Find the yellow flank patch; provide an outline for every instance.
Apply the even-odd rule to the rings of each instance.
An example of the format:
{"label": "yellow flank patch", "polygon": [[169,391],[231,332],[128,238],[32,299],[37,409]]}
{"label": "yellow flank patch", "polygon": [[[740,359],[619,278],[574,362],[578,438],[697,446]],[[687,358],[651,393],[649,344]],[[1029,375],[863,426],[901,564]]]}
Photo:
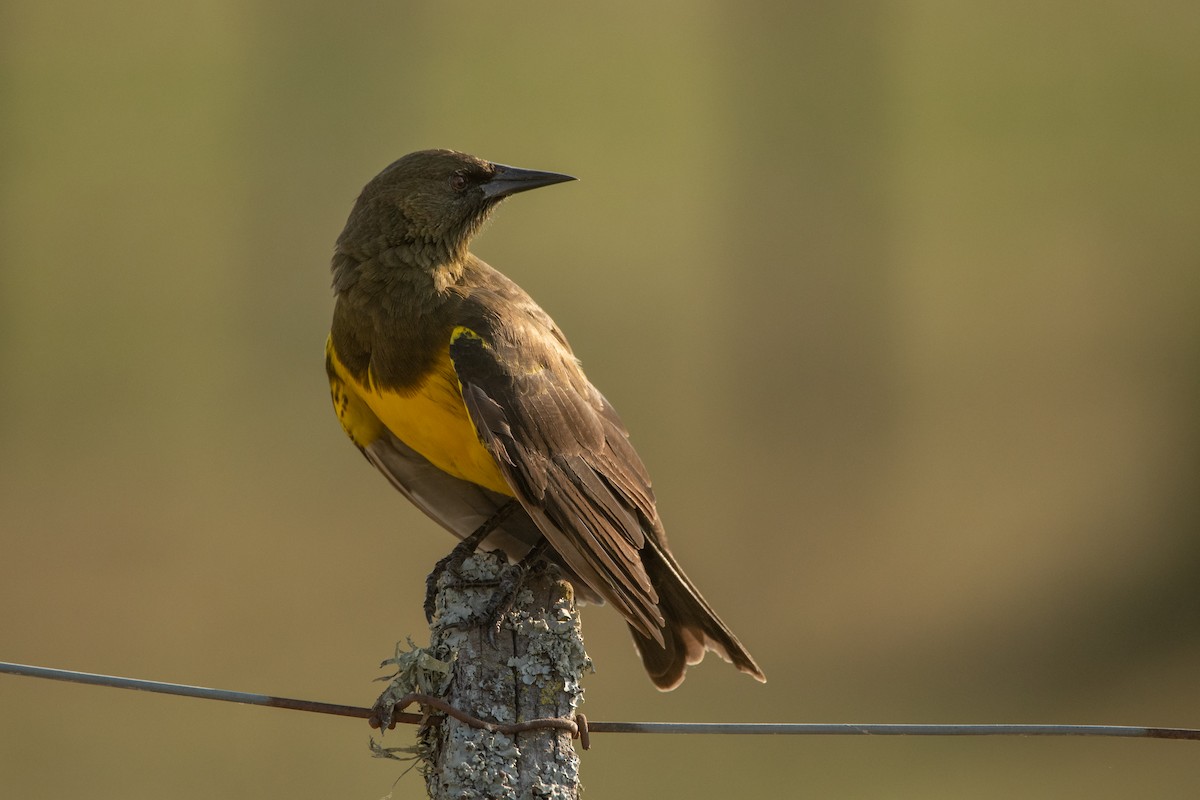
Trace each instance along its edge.
{"label": "yellow flank patch", "polygon": [[[513,494],[491,454],[480,441],[462,398],[459,382],[449,355],[449,342],[436,361],[433,369],[416,389],[401,393],[360,384],[339,361],[331,340],[327,344],[327,355],[335,373],[330,379],[335,409],[348,435],[362,448],[380,436],[385,428],[440,469],[452,475],[509,496]],[[455,337],[465,330],[469,336],[477,335],[461,327],[455,330]]]}
{"label": "yellow flank patch", "polygon": [[487,342],[480,337],[476,332],[465,326],[455,326],[452,332],[450,342],[452,344],[460,338],[464,336],[470,339],[478,340],[486,350],[490,347]]}

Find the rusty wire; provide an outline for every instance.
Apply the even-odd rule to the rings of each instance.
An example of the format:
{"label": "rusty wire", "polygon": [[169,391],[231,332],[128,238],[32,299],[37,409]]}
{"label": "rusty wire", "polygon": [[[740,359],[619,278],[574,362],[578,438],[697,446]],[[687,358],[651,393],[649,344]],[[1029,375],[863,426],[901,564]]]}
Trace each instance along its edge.
{"label": "rusty wire", "polygon": [[[491,722],[481,719],[451,705],[441,698],[421,693],[409,693],[397,700],[394,709],[403,709],[414,703],[438,710],[470,726],[492,732],[511,734],[540,729],[560,730],[569,733],[573,739],[579,739],[584,750],[590,749],[590,740],[586,717],[582,714],[577,714],[574,720],[566,718],[539,718],[513,723]],[[393,710],[385,714],[388,729],[394,728],[398,721],[408,722],[408,717],[418,716],[417,722],[423,722],[426,715],[403,714],[406,719],[399,719]],[[384,720],[377,711],[372,711],[368,719],[372,728],[382,728]]]}

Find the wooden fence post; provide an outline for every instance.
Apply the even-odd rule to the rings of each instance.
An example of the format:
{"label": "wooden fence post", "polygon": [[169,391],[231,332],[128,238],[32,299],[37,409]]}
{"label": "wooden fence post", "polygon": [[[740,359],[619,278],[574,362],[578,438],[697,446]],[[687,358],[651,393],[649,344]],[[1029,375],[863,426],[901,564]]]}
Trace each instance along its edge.
{"label": "wooden fence post", "polygon": [[[492,646],[484,628],[461,626],[473,623],[492,598],[501,573],[511,568],[501,554],[477,553],[468,558],[457,572],[447,571],[439,578],[429,653],[450,663],[450,678],[442,698],[453,707],[485,721],[505,724],[543,718],[573,719],[582,698],[581,675],[591,664],[585,653],[571,587],[554,566],[529,575]],[[496,798],[578,800],[578,758],[568,731],[542,728],[509,734],[481,729],[435,711],[419,734],[428,793],[433,800],[454,800]]]}

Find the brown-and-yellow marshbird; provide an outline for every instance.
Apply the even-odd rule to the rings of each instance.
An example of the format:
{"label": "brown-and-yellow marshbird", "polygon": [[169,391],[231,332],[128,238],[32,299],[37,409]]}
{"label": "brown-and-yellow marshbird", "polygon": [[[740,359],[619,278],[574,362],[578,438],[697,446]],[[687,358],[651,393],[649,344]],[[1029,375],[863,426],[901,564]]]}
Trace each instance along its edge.
{"label": "brown-and-yellow marshbird", "polygon": [[502,199],[516,193],[573,179],[568,175],[512,168],[446,149],[410,153],[387,167],[364,187],[336,244],[332,267],[336,304],[327,349],[327,367],[335,408],[343,428],[372,464],[410,501],[461,539],[503,549],[514,561],[542,553],[564,568],[579,597],[610,602],[626,619],[650,679],[662,690],[672,689],[683,680],[686,668],[710,649],[760,681],[765,677],[751,656],[698,592],[670,552],[646,470],[615,410],[588,380],[559,327],[518,285],[468,251],[468,244]]}

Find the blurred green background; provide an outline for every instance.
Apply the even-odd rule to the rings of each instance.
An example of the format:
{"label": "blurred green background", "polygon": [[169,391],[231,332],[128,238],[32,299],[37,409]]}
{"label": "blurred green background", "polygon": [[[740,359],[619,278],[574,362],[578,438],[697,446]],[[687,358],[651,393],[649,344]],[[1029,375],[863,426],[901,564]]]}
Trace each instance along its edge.
{"label": "blurred green background", "polygon": [[[424,575],[452,540],[408,505],[349,445],[330,410],[321,356],[331,308],[327,258],[359,188],[399,154],[435,145],[582,179],[509,202],[474,250],[524,285],[566,330],[592,378],[621,411],[653,475],[673,547],[697,583],[761,662],[771,681],[761,687],[711,658],[667,696],[646,681],[616,613],[586,608],[584,632],[598,671],[588,679],[586,712],[594,719],[864,722],[1056,722],[1200,726],[1200,6],[1194,3],[533,3],[7,2],[0,20],[0,659],[355,704],[374,698],[376,666],[406,634],[426,639],[420,611]],[[370,756],[362,722],[0,676],[0,796],[29,798],[423,798],[421,778]],[[1197,743],[1119,740],[597,737],[581,773],[589,797],[1093,798],[1190,796],[1199,775]]]}

